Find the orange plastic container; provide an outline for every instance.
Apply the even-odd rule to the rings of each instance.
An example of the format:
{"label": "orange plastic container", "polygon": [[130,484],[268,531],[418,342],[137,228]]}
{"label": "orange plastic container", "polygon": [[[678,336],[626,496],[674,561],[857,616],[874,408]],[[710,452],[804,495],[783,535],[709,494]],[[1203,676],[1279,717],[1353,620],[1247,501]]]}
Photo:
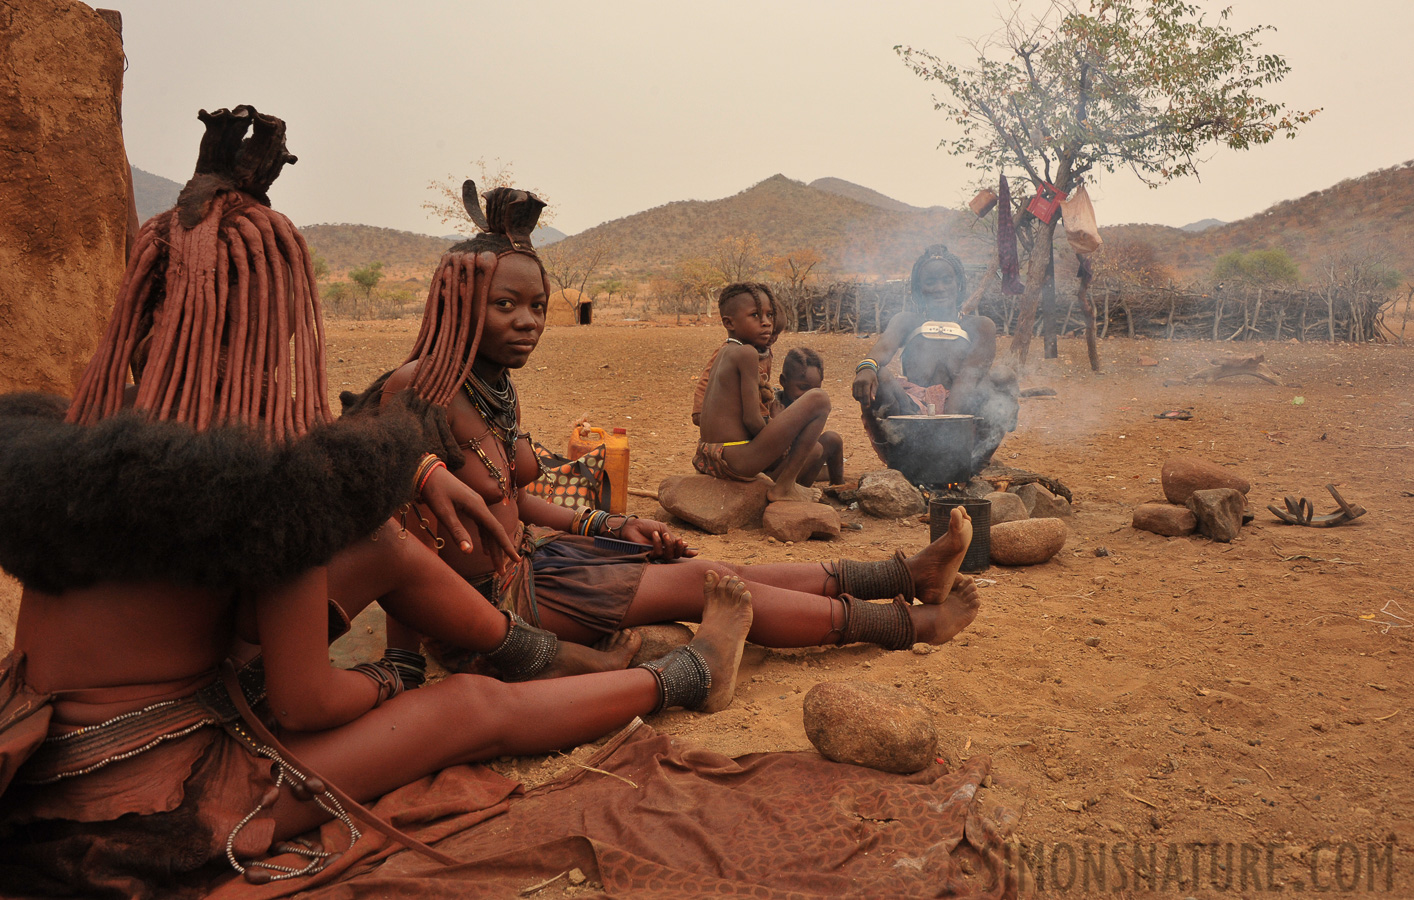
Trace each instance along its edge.
{"label": "orange plastic container", "polygon": [[576,459],[602,444],[605,448],[605,474],[608,512],[619,514],[626,514],[630,458],[629,439],[625,428],[607,430],[581,423],[574,428],[569,439],[567,457]]}

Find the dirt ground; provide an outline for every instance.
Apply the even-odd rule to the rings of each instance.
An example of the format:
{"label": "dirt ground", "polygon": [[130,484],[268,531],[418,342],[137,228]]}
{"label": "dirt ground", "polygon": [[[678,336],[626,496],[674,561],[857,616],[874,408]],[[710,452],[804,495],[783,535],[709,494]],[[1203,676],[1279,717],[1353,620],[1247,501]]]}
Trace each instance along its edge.
{"label": "dirt ground", "polygon": [[[1022,387],[1053,387],[1057,397],[1023,401],[1019,427],[997,453],[1000,462],[1058,477],[1075,495],[1071,537],[1060,555],[1042,567],[988,570],[977,622],[955,642],[927,655],[863,648],[748,652],[735,705],[716,715],[665,713],[654,726],[724,753],[810,749],[802,724],[802,695],[819,681],[852,679],[900,686],[933,709],[949,763],[983,752],[995,760],[994,799],[1020,810],[1020,848],[1046,893],[1214,896],[1325,888],[1414,894],[1413,726],[1414,599],[1406,549],[1414,538],[1414,352],[1393,346],[1254,345],[1285,378],[1284,388],[1241,377],[1208,385],[1165,385],[1204,365],[1215,345],[1111,340],[1103,344],[1104,374],[1089,373],[1082,343],[1063,340],[1060,360],[1034,360]],[[719,327],[623,323],[550,329],[518,381],[527,425],[537,440],[561,450],[576,419],[630,431],[633,487],[653,489],[665,475],[688,472],[696,434],[687,417],[694,377],[722,337]],[[1134,505],[1163,498],[1158,480],[1162,461],[1174,454],[1198,454],[1249,478],[1256,519],[1233,544],[1151,535],[1129,526]],[[691,536],[707,557],[742,563],[882,556],[899,546],[913,552],[929,539],[926,524],[874,519],[846,510],[842,518],[864,524],[834,541],[784,546],[753,532]],[[329,325],[331,391],[358,387],[402,358],[416,332],[417,320]],[[870,339],[845,335],[785,334],[776,353],[807,344],[822,353],[851,478],[877,467],[848,398],[848,382]],[[1308,495],[1321,513],[1333,508],[1326,482],[1371,511],[1355,525],[1323,530],[1280,525],[1264,507],[1287,494]],[[501,762],[500,769],[536,782],[566,767],[566,757]],[[1155,852],[1154,881],[1135,880],[1135,846],[1144,862]],[[655,501],[633,497],[629,512],[662,517]],[[1157,420],[1155,412],[1190,406],[1191,421]]]}
{"label": "dirt ground", "polygon": [[[872,649],[748,650],[735,705],[716,715],[675,712],[657,717],[653,726],[726,754],[810,748],[802,726],[802,697],[816,682],[851,679],[901,686],[933,709],[948,763],[987,753],[995,760],[991,799],[1018,810],[1020,849],[1044,893],[1073,896],[1252,896],[1276,890],[1356,890],[1414,897],[1414,793],[1408,778],[1414,766],[1414,599],[1407,550],[1414,535],[1414,352],[1392,346],[1255,345],[1287,382],[1282,388],[1244,377],[1201,386],[1167,384],[1204,365],[1215,345],[1113,340],[1103,342],[1104,375],[1089,373],[1082,343],[1063,340],[1060,360],[1034,360],[1022,387],[1053,387],[1057,397],[1023,401],[1019,429],[1002,445],[997,461],[1058,477],[1076,496],[1070,538],[1060,555],[1041,567],[986,571],[981,616],[958,640],[928,655]],[[687,472],[696,434],[687,417],[694,377],[722,337],[719,327],[620,323],[550,329],[518,381],[526,424],[538,441],[562,449],[574,420],[628,428],[634,487],[653,489],[665,475]],[[1163,497],[1157,480],[1164,459],[1190,453],[1229,466],[1250,480],[1256,519],[1233,544],[1155,536],[1129,527],[1134,505]],[[833,541],[783,546],[750,531],[714,536],[688,531],[705,556],[742,563],[880,556],[926,543],[928,526],[842,513],[864,526]],[[404,357],[419,324],[411,320],[328,323],[330,390],[357,389]],[[877,467],[848,396],[848,382],[870,339],[844,335],[785,334],[776,353],[807,344],[822,353],[851,478]],[[1287,494],[1306,495],[1321,513],[1333,508],[1326,482],[1371,511],[1356,524],[1327,530],[1282,526],[1264,508]],[[567,756],[501,761],[496,767],[531,782],[543,781],[589,752],[583,747]],[[655,501],[633,497],[629,512],[662,518]],[[1192,421],[1156,420],[1155,412],[1191,407]],[[15,598],[10,581],[0,586],[0,602]],[[1156,368],[1138,366],[1140,354],[1158,359]]]}

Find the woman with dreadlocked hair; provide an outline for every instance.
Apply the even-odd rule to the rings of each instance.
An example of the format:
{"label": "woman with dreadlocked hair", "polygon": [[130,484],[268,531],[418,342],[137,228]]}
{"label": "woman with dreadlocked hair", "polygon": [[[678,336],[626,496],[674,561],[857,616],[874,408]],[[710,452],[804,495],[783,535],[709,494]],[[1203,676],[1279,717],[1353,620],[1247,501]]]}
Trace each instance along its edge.
{"label": "woman with dreadlocked hair", "polygon": [[[443,559],[502,608],[569,641],[589,644],[630,625],[700,619],[712,593],[702,587],[734,575],[749,585],[754,613],[750,641],[768,646],[785,647],[868,641],[893,649],[909,648],[917,641],[944,643],[970,624],[977,611],[977,589],[970,579],[956,574],[970,537],[970,523],[960,509],[949,533],[915,555],[874,562],[840,560],[824,564],[735,565],[699,559],[666,524],[644,518],[556,506],[524,492],[540,471],[528,435],[521,430],[518,396],[509,371],[525,366],[545,327],[548,283],[529,238],[544,204],[532,194],[507,187],[489,191],[484,214],[473,182],[463,184],[463,202],[482,233],[449,249],[434,275],[420,334],[407,362],[346,403],[354,411],[381,398],[384,405],[409,388],[430,405],[425,432],[431,437],[426,466],[447,466],[479,499],[475,522],[437,513],[454,538],[442,550]],[[430,645],[454,671],[468,664],[464,657],[448,657],[434,640]]]}
{"label": "woman with dreadlocked hair", "polygon": [[[1007,368],[992,369],[996,354],[996,325],[986,316],[960,315],[959,304],[967,295],[963,263],[942,244],[929,246],[914,264],[911,275],[911,306],[893,316],[866,358],[858,364],[851,392],[861,406],[864,427],[881,459],[888,465],[887,448],[879,421],[893,415],[942,414],[974,415],[977,419],[971,466],[974,474],[989,464],[1004,436],[1015,429],[1019,404],[1015,375]],[[903,378],[896,378],[884,369],[901,350]]]}
{"label": "woman with dreadlocked hair", "polygon": [[521,684],[462,674],[422,688],[421,658],[395,654],[345,670],[329,666],[327,640],[346,621],[327,599],[341,594],[357,608],[385,590],[381,570],[364,585],[359,565],[404,573],[407,583],[385,587],[392,612],[420,630],[480,650],[508,680],[541,675],[556,657],[556,637],[497,612],[418,542],[397,540],[388,515],[413,495],[422,434],[406,411],[327,423],[319,316],[304,242],[263,196],[288,156],[280,120],[241,107],[201,115],[208,129],[197,170],[174,210],[148,225],[125,278],[114,317],[72,403],[40,395],[0,397],[0,564],[23,583],[13,653],[0,660],[0,882],[6,895],[198,897],[236,870],[255,883],[319,872],[338,853],[292,837],[334,817],[358,840],[360,825],[411,840],[358,805],[447,766],[507,754],[541,753],[585,743],[665,706],[719,707],[729,701],[751,611],[745,588],[736,578],[714,582],[703,626],[693,643],[638,668]]}

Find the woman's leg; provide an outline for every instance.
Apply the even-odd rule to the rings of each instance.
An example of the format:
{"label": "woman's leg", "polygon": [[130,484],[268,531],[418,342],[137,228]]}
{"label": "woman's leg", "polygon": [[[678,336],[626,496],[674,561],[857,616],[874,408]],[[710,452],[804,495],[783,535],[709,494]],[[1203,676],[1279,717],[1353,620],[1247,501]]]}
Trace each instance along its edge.
{"label": "woman's leg", "polygon": [[[367,801],[447,766],[502,756],[542,753],[574,746],[602,736],[638,716],[653,713],[665,699],[657,676],[644,668],[511,685],[474,675],[453,675],[442,681],[401,695],[343,727],[319,733],[289,733],[283,741],[302,762],[359,801]],[[752,618],[751,596],[739,578],[700,580],[695,588],[703,609],[702,624],[690,645],[707,664],[712,684],[702,708],[719,709],[731,702],[744,641]],[[278,838],[298,834],[328,818],[316,805],[296,800],[287,789],[274,806]]]}
{"label": "woman's leg", "polygon": [[[376,599],[389,615],[389,646],[416,649],[416,636],[425,635],[462,649],[483,653],[497,648],[508,632],[508,619],[424,544],[412,539],[399,540],[400,525],[390,520],[377,533],[376,540],[362,539],[335,557],[329,565],[329,592],[351,619]],[[536,677],[546,678],[623,669],[636,653],[642,639],[632,633],[615,639],[602,651],[578,644],[562,644],[551,664]]]}
{"label": "woman's leg", "polygon": [[[697,621],[702,601],[695,587],[708,572],[735,573],[746,581],[752,593],[755,618],[748,640],[759,645],[782,648],[834,644],[842,640],[846,617],[844,601],[838,599],[838,577],[830,567],[817,564],[774,564],[759,566],[739,566],[702,559],[680,559],[671,563],[649,565],[621,625],[630,626],[667,621]],[[961,507],[954,510],[949,532],[904,562],[921,604],[907,608],[918,640],[931,643],[945,643],[970,624],[978,612],[978,592],[973,580],[957,573],[971,539],[971,522]],[[594,640],[595,633],[547,609],[542,614],[542,624],[568,641]]]}

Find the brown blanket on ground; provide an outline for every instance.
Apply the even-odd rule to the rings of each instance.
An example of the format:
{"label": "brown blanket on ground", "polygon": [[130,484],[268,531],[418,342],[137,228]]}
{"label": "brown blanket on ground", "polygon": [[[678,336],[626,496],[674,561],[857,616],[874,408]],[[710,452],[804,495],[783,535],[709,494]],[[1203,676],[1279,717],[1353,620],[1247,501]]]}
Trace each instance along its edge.
{"label": "brown blanket on ground", "polygon": [[[575,898],[678,898],[699,896],[772,898],[909,897],[1016,898],[1018,885],[1001,870],[998,846],[1008,838],[1015,816],[977,797],[991,761],[975,756],[954,774],[935,766],[913,776],[899,776],[827,761],[812,752],[752,754],[735,760],[683,744],[640,724],[616,735],[590,764],[613,776],[585,769],[511,799],[505,812],[480,823],[501,804],[509,783],[479,767],[456,767],[388,795],[375,807],[401,826],[466,864],[447,868],[404,850],[374,869],[367,864],[388,854],[383,837],[370,833],[334,867],[341,881],[320,887],[300,883],[255,887],[233,881],[211,896],[225,900],[273,897],[304,887],[300,896],[319,900],[385,898],[506,898],[578,867],[589,881],[572,892]],[[568,879],[560,878],[533,896],[564,897]],[[330,829],[328,847],[344,846],[337,829]]]}

